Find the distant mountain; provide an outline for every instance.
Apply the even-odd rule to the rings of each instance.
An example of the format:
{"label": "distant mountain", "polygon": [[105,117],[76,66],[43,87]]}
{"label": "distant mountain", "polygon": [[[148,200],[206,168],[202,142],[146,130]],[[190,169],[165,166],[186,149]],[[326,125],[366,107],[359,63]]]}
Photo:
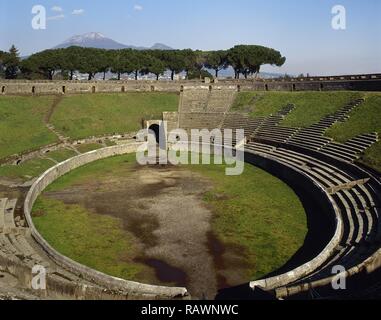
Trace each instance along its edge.
{"label": "distant mountain", "polygon": [[158,43],[154,44],[151,48],[148,49],[153,50],[172,50],[174,49],[164,44]]}
{"label": "distant mountain", "polygon": [[173,50],[170,47],[160,43],[155,43],[151,48],[133,46],[131,45],[125,45],[106,37],[102,33],[93,32],[85,34],[73,36],[61,44],[53,48],[56,49],[63,48],[67,48],[72,46],[76,46],[88,48],[111,49],[127,49],[127,48],[139,50]]}

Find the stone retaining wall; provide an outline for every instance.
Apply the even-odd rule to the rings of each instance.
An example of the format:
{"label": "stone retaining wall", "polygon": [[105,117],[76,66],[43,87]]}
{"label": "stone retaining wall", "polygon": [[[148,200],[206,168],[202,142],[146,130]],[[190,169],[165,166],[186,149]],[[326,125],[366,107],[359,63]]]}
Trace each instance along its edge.
{"label": "stone retaining wall", "polygon": [[287,285],[298,280],[314,271],[324,264],[335,251],[340,242],[344,227],[340,211],[331,197],[319,184],[313,181],[303,173],[294,167],[278,163],[276,158],[251,151],[246,154],[246,162],[251,163],[278,177],[282,180],[294,186],[302,187],[306,190],[311,190],[311,194],[317,203],[324,204],[325,212],[332,215],[328,218],[335,220],[336,227],[335,232],[331,240],[321,253],[312,260],[304,264],[289,272],[273,277],[251,282],[250,284],[251,288],[260,287],[266,290],[270,290]]}
{"label": "stone retaining wall", "polygon": [[84,278],[84,279],[113,291],[120,292],[124,296],[129,296],[135,299],[139,297],[143,299],[180,299],[188,296],[186,288],[173,288],[147,285],[124,280],[107,275],[82,265],[62,255],[49,245],[49,244],[40,234],[34,226],[31,216],[33,205],[36,200],[46,187],[60,177],[73,170],[86,164],[102,159],[114,156],[135,152],[140,144],[135,143],[121,145],[101,149],[77,156],[53,167],[44,173],[33,185],[29,191],[25,200],[24,207],[24,213],[32,236],[54,262],[60,266],[73,273]]}
{"label": "stone retaining wall", "polygon": [[[188,294],[186,288],[172,288],[146,285],[128,281],[105,275],[80,264],[60,254],[49,245],[36,229],[31,218],[31,213],[34,202],[47,186],[63,175],[79,167],[91,162],[113,156],[135,152],[140,145],[139,143],[132,143],[97,150],[72,158],[48,170],[33,184],[26,198],[24,206],[24,213],[33,237],[52,259],[56,263],[71,272],[91,282],[117,292],[123,292],[123,295],[134,297],[161,299],[186,298]],[[343,222],[339,210],[331,198],[320,185],[295,168],[277,162],[276,158],[253,152],[246,152],[244,161],[258,166],[295,186],[307,186],[312,190],[319,192],[313,192],[314,200],[324,204],[327,217],[335,221],[335,232],[329,243],[317,257],[287,273],[250,283],[251,287],[259,286],[267,290],[271,290],[279,287],[286,286],[315,270],[327,260],[340,242],[343,230]]]}
{"label": "stone retaining wall", "polygon": [[216,83],[206,84],[200,81],[44,81],[6,80],[0,79],[0,94],[5,95],[61,94],[100,93],[157,92],[180,92],[184,90],[207,88],[213,90],[234,89],[238,91],[319,91],[346,90],[373,91],[381,91],[381,76],[377,75],[369,75],[364,77],[358,76],[332,77],[319,77],[298,79],[276,80],[220,80]]}

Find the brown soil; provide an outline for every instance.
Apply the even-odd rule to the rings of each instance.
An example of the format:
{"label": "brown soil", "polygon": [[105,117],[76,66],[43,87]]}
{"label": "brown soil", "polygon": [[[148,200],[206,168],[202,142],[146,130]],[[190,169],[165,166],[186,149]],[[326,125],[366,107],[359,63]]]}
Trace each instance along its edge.
{"label": "brown soil", "polygon": [[141,282],[154,281],[155,284],[186,286],[193,298],[204,298],[213,299],[218,290],[228,286],[241,284],[250,279],[243,279],[245,272],[241,272],[243,268],[247,268],[242,257],[242,251],[233,247],[224,247],[213,235],[211,228],[212,212],[205,204],[202,199],[203,195],[212,188],[212,183],[203,176],[180,167],[164,166],[138,166],[124,176],[117,177],[113,176],[95,177],[93,181],[74,186],[59,192],[50,192],[45,195],[62,201],[67,204],[79,204],[94,212],[120,218],[123,222],[124,228],[136,238],[140,253],[139,257],[133,257],[135,261],[153,269],[154,279],[147,274],[142,276]]}
{"label": "brown soil", "polygon": [[60,102],[62,101],[63,97],[62,95],[56,95],[54,98],[53,102],[47,114],[46,114],[44,119],[45,123],[49,123],[52,117]]}

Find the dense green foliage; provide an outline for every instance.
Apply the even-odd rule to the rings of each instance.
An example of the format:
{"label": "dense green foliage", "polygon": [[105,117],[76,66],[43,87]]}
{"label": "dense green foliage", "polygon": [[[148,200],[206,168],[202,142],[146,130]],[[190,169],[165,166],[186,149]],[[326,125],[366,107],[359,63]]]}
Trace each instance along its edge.
{"label": "dense green foliage", "polygon": [[96,73],[104,73],[104,78],[107,70],[117,74],[118,79],[124,74],[134,74],[136,80],[139,74],[144,75],[151,73],[156,75],[157,79],[168,69],[171,73],[171,77],[173,81],[175,74],[185,71],[187,76],[191,73],[200,72],[204,67],[214,69],[217,77],[220,70],[232,66],[235,70],[237,79],[241,73],[246,77],[250,74],[258,73],[262,65],[269,64],[279,66],[283,65],[286,59],[277,51],[267,47],[251,45],[240,45],[226,51],[214,51],[210,52],[194,51],[190,49],[182,50],[146,50],[142,51],[130,49],[112,50],[89,48],[73,47],[61,49],[46,50],[35,54],[22,62],[21,67],[24,76],[28,78],[36,78],[41,77],[52,80],[55,73],[59,71],[72,80],[75,70],[88,75],[88,80],[93,79]]}
{"label": "dense green foliage", "polygon": [[19,69],[21,62],[19,55],[18,49],[13,45],[12,46],[9,51],[8,53],[0,51],[0,76],[4,75],[6,79],[16,79],[19,71]]}
{"label": "dense green foliage", "polygon": [[242,73],[246,79],[250,74],[258,74],[262,65],[268,64],[272,65],[281,66],[286,62],[286,58],[281,55],[279,51],[265,47],[252,45],[253,46],[238,45],[228,51],[227,58],[228,64],[232,66],[235,71],[235,76],[237,80]]}

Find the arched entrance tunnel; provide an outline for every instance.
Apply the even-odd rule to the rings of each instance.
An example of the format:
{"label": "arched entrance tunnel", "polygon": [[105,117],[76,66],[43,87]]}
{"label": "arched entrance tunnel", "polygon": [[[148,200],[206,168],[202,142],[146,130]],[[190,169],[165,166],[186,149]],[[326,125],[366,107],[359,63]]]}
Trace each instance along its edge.
{"label": "arched entrance tunnel", "polygon": [[155,138],[158,145],[160,142],[160,133],[161,129],[160,125],[156,124],[152,124],[149,128],[150,132],[150,134],[154,134],[155,136]]}

